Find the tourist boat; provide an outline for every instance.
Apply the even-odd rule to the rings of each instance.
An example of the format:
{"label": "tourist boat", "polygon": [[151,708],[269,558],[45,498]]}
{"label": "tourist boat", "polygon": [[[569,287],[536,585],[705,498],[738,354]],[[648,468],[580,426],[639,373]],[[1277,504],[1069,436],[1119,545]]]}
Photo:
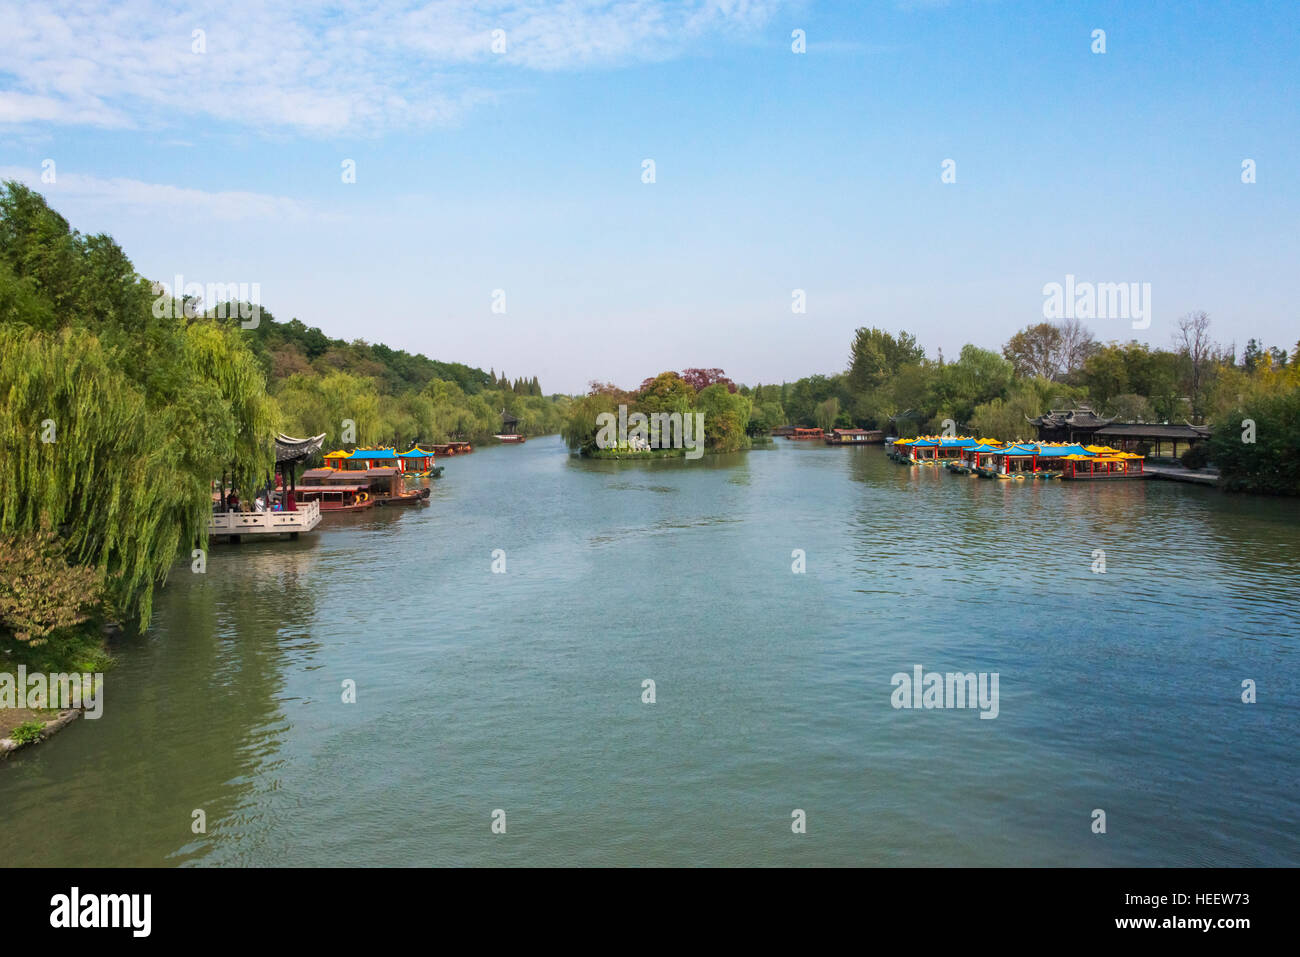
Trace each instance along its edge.
{"label": "tourist boat", "polygon": [[883,441],[883,432],[875,431],[853,428],[855,429],[832,429],[830,434],[825,436],[825,443],[829,445],[861,445],[873,443],[879,443]]}
{"label": "tourist boat", "polygon": [[439,478],[443,474],[444,468],[435,464],[435,456],[433,452],[424,450],[417,443],[410,450],[399,455],[403,470],[405,474],[431,478]]}
{"label": "tourist boat", "polygon": [[981,457],[996,451],[1004,447],[1003,443],[995,439],[984,438],[976,440],[976,444],[970,446],[962,447],[958,458],[948,461],[945,466],[950,471],[959,474],[975,475],[981,464]]}
{"label": "tourist boat", "polygon": [[1089,455],[1068,455],[1063,462],[1064,471],[1060,477],[1064,480],[1133,480],[1150,478],[1154,473],[1144,472],[1144,456],[1105,447],[1088,446]]}
{"label": "tourist boat", "polygon": [[889,443],[887,447],[887,456],[897,462],[910,462],[910,445],[916,440],[911,438],[896,438]]}
{"label": "tourist boat", "polygon": [[361,472],[347,471],[326,467],[304,471],[301,484],[296,487],[296,495],[301,502],[313,501],[318,503],[322,514],[362,511],[374,507],[377,501],[370,495],[370,485]]}
{"label": "tourist boat", "polygon": [[975,470],[979,476],[1005,480],[1049,479],[1062,477],[1065,471],[1065,463],[1070,456],[1093,457],[1093,453],[1078,444],[1068,443],[1031,443],[1012,444],[988,453],[987,457],[981,457],[985,464]]}
{"label": "tourist boat", "polygon": [[926,436],[909,439],[898,439],[894,444],[892,458],[902,463],[931,466],[960,459],[963,450],[979,444],[979,440],[972,437],[934,436]]}
{"label": "tourist boat", "polygon": [[429,489],[425,487],[421,489],[405,489],[402,469],[395,467],[377,467],[367,469],[360,473],[348,472],[343,474],[359,474],[365,476],[369,483],[369,491],[377,506],[396,506],[425,504],[429,496]]}
{"label": "tourist boat", "polygon": [[504,444],[521,444],[525,442],[525,436],[519,434],[507,433],[493,435],[494,437]]}
{"label": "tourist boat", "polygon": [[786,438],[793,440],[818,440],[823,439],[824,435],[822,428],[810,428],[796,427],[792,431]]}
{"label": "tourist boat", "polygon": [[374,506],[423,504],[429,497],[429,488],[406,489],[404,479],[407,463],[424,463],[433,460],[429,453],[417,446],[412,450],[417,455],[411,456],[397,453],[393,448],[358,448],[350,452],[340,450],[324,455],[327,465],[321,469],[309,470],[303,477],[311,483],[304,488],[321,502],[323,511],[355,511]]}

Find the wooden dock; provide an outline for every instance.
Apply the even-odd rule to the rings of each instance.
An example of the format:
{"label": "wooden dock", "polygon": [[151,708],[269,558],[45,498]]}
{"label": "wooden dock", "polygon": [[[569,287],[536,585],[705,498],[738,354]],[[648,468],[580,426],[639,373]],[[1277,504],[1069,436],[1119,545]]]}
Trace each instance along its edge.
{"label": "wooden dock", "polygon": [[238,544],[244,536],[264,537],[285,534],[291,539],[297,539],[300,533],[312,531],[321,521],[320,504],[315,501],[299,503],[297,509],[292,511],[238,512],[213,513],[208,529],[210,541],[225,540]]}
{"label": "wooden dock", "polygon": [[1214,487],[1218,485],[1219,475],[1218,470],[1205,469],[1194,471],[1178,466],[1145,464],[1144,470],[1155,478],[1167,480],[1184,482]]}

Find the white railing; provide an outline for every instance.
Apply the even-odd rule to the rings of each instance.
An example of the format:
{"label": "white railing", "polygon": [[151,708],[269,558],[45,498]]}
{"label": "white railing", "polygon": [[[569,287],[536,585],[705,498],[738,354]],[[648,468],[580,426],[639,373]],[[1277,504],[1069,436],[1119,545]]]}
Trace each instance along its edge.
{"label": "white railing", "polygon": [[314,501],[300,503],[295,511],[236,512],[213,513],[208,530],[210,535],[287,533],[309,531],[321,521],[319,502]]}

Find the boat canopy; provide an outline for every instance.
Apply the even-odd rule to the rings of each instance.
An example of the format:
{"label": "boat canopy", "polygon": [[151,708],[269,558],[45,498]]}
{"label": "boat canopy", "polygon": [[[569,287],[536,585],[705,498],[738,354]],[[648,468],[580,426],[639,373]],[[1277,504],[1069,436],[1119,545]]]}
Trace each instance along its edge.
{"label": "boat canopy", "polygon": [[1031,443],[1021,443],[1001,449],[994,450],[1000,454],[1015,457],[1037,456],[1041,458],[1066,458],[1074,456],[1085,458],[1094,458],[1094,454],[1078,444],[1064,444],[1058,445]]}
{"label": "boat canopy", "polygon": [[345,457],[350,460],[386,460],[395,459],[399,457],[395,449],[391,448],[385,449],[360,449],[360,447]]}
{"label": "boat canopy", "polygon": [[413,446],[412,449],[397,456],[400,458],[420,458],[431,457],[435,454],[430,451],[426,451],[417,446]]}
{"label": "boat canopy", "polygon": [[1065,457],[1071,455],[1081,455],[1085,457],[1093,457],[1094,453],[1077,444],[1053,445],[1040,445],[1038,455],[1042,457]]}
{"label": "boat canopy", "polygon": [[894,444],[910,443],[918,447],[968,448],[978,444],[978,440],[968,437],[930,436],[907,440],[900,440]]}

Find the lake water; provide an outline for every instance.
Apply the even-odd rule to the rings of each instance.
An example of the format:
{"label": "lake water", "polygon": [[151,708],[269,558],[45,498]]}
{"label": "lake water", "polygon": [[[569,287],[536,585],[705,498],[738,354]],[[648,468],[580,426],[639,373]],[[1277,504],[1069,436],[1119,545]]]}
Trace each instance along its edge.
{"label": "lake water", "polygon": [[[1177,483],[1005,483],[892,464],[881,451],[786,442],[735,456],[643,464],[576,460],[551,437],[447,459],[429,507],[340,518],[300,541],[212,547],[205,575],[179,564],[157,601],[153,628],[120,644],[100,721],[84,720],[0,765],[0,865],[486,865],[491,864],[1300,865],[1300,793],[1296,754],[1300,717],[1300,515],[1295,502],[1232,496]],[[894,709],[891,675],[924,670],[999,673],[999,712]],[[1093,809],[1106,811],[1106,834],[1091,833]],[[207,834],[191,833],[193,810],[206,812]],[[1258,703],[1240,701],[1245,679],[1256,682]],[[807,833],[792,833],[793,810],[806,812]],[[506,811],[506,834],[491,831],[494,809]],[[356,681],[356,704],[341,702],[344,681]],[[655,703],[642,703],[643,679],[655,681]],[[1094,549],[1105,550],[1106,573],[1093,572]],[[495,549],[505,551],[505,574],[492,573]],[[806,573],[793,573],[794,550],[804,550]]]}

